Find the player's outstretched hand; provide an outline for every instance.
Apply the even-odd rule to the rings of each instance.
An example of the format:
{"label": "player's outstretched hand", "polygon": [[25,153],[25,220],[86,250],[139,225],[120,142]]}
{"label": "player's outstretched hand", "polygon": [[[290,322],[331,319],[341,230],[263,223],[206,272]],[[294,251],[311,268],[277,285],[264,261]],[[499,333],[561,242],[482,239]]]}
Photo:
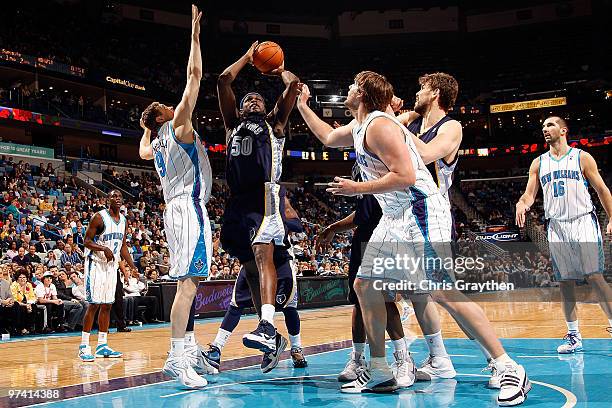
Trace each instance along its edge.
{"label": "player's outstretched hand", "polygon": [[259,44],[258,40],[252,43],[252,44],[245,54],[246,59],[247,57],[247,62],[252,65],[253,63],[253,55],[255,50]]}
{"label": "player's outstretched hand", "polygon": [[326,246],[331,243],[335,235],[335,233],[332,228],[328,226],[316,236],[315,241],[315,248],[319,251],[325,246]]}
{"label": "player's outstretched hand", "polygon": [[298,87],[299,92],[297,104],[307,105],[308,99],[311,97],[310,92],[308,86],[304,83],[300,83],[299,82]]}
{"label": "player's outstretched hand", "polygon": [[359,194],[357,188],[359,183],[347,178],[335,177],[333,182],[328,183],[329,188],[325,190],[335,195],[354,196]]}
{"label": "player's outstretched hand", "polygon": [[200,32],[200,21],[202,16],[202,12],[200,12],[196,6],[192,4],[192,36],[195,38],[199,38]]}
{"label": "player's outstretched hand", "polygon": [[114,256],[113,253],[110,248],[106,247],[104,249],[104,253],[106,258],[108,262],[110,262],[114,260]]}
{"label": "player's outstretched hand", "polygon": [[404,100],[394,95],[390,104],[393,111],[393,112],[398,113],[396,112],[400,111],[403,106]]}
{"label": "player's outstretched hand", "polygon": [[528,207],[523,203],[519,201],[516,205],[516,217],[515,219],[516,225],[522,228],[525,224],[525,215],[528,210],[529,212],[529,207]]}

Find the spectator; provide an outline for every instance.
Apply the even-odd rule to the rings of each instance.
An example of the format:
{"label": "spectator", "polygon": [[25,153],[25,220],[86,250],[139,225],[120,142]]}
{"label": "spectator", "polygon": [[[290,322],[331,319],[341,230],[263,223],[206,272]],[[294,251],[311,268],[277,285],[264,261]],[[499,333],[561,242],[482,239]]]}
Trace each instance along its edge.
{"label": "spectator", "polygon": [[10,245],[10,249],[6,252],[5,257],[5,259],[9,259],[12,263],[12,259],[16,257],[18,255],[17,244],[15,241],[12,241]]}
{"label": "spectator", "polygon": [[131,276],[128,278],[127,285],[124,281],[124,287],[125,297],[131,305],[128,305],[128,310],[131,310],[132,314],[127,314],[129,320],[134,321],[134,313],[138,310],[139,306],[146,306],[146,310],[144,314],[146,318],[146,322],[159,323],[162,321],[157,320],[157,298],[153,296],[143,296],[146,291],[146,285],[140,281],[140,273],[136,270],[131,270]]}
{"label": "spectator", "polygon": [[27,219],[26,217],[22,217],[19,223],[16,227],[16,232],[17,234],[21,234],[22,232],[26,231],[28,225],[27,223]]}
{"label": "spectator", "polygon": [[26,256],[26,252],[24,247],[19,247],[18,250],[18,255],[16,256],[12,259],[12,263],[14,263],[20,266],[25,267],[25,266],[30,264],[31,263],[27,257]]}
{"label": "spectator", "polygon": [[54,251],[49,251],[45,260],[45,264],[50,270],[53,266],[57,268],[61,267],[61,260],[57,259]]}
{"label": "spectator", "polygon": [[13,199],[8,207],[5,208],[5,212],[6,212],[15,219],[19,217],[21,213],[20,212],[18,208],[19,206],[19,202],[17,199]]}
{"label": "spectator", "polygon": [[169,259],[168,255],[163,255],[161,263],[156,265],[160,275],[167,275],[169,271],[170,267],[169,263]]}
{"label": "spectator", "polygon": [[24,268],[19,268],[15,275],[16,281],[11,284],[11,290],[12,296],[19,308],[18,319],[15,323],[14,326],[17,332],[23,335],[27,335],[31,331],[35,331],[35,313],[33,306],[36,302],[36,298],[35,291],[32,284],[28,280],[28,275]]}
{"label": "spectator", "polygon": [[67,244],[65,247],[60,259],[62,268],[63,267],[65,267],[67,263],[74,265],[82,262],[80,256],[76,253],[72,251],[72,246]]}
{"label": "spectator", "polygon": [[78,273],[73,271],[70,275],[70,278],[73,283],[72,288],[72,294],[74,297],[82,302],[87,302],[86,291],[84,287],[84,283]]}
{"label": "spectator", "polygon": [[29,251],[26,257],[28,259],[29,263],[34,263],[38,264],[42,263],[41,257],[37,255],[35,245],[30,245],[29,247]]}
{"label": "spectator", "polygon": [[64,306],[62,300],[58,299],[56,287],[52,282],[53,275],[49,271],[43,274],[42,283],[35,288],[35,292],[37,297],[37,303],[46,308],[48,319],[44,324],[43,332],[54,332],[52,331],[65,332],[69,330],[64,323]]}
{"label": "spectator", "polygon": [[39,239],[37,243],[35,244],[35,248],[36,252],[41,253],[45,253],[45,254],[49,252],[51,248],[49,244],[46,240],[45,236],[41,234]]}
{"label": "spectator", "polygon": [[57,297],[63,301],[68,328],[72,331],[76,330],[77,326],[81,326],[88,306],[87,302],[82,302],[72,295],[72,287],[73,283],[67,276],[66,271],[59,271],[57,278],[55,282],[57,293]]}

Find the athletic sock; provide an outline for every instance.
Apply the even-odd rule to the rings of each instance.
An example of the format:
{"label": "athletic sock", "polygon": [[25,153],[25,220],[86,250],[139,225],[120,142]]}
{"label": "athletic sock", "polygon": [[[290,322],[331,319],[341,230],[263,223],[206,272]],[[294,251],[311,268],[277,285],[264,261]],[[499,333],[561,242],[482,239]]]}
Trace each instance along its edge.
{"label": "athletic sock", "polygon": [[358,359],[362,356],[365,349],[365,343],[357,343],[353,342],[353,350],[355,353],[356,359]]}
{"label": "athletic sock", "polygon": [[289,337],[291,348],[297,347],[301,348],[301,334],[298,333],[297,335],[289,335]]}
{"label": "athletic sock", "polygon": [[406,343],[404,338],[402,338],[398,340],[392,340],[392,342],[394,349],[395,352],[399,352],[401,351],[406,352]]}
{"label": "athletic sock", "polygon": [[449,357],[446,351],[441,333],[441,330],[436,333],[424,336],[429,350],[430,355],[437,357],[444,357],[448,358]]}
{"label": "athletic sock", "polygon": [[97,344],[99,345],[103,344],[107,344],[107,333],[105,332],[99,332],[98,337],[98,339]]}
{"label": "athletic sock", "polygon": [[231,336],[232,332],[220,328],[217,333],[216,337],[212,344],[213,345],[217,347],[221,350],[225,345],[230,336]]}
{"label": "athletic sock", "polygon": [[192,331],[185,333],[185,339],[184,337],[185,342],[185,346],[193,346],[197,344],[194,332]]}
{"label": "athletic sock", "polygon": [[171,349],[171,354],[176,357],[181,357],[184,353],[185,340],[184,337],[182,338],[171,338],[171,342],[170,344],[171,346],[170,351]]}
{"label": "athletic sock", "polygon": [[261,310],[261,320],[265,320],[274,326],[274,320],[275,306],[271,304],[263,304]]}
{"label": "athletic sock", "polygon": [[580,337],[579,322],[580,321],[576,320],[574,321],[567,321],[566,323],[568,328],[568,332],[575,334],[579,335]]}
{"label": "athletic sock", "polygon": [[84,332],[83,330],[81,340],[81,345],[89,346],[90,333],[88,332]]}
{"label": "athletic sock", "polygon": [[485,357],[488,362],[492,360],[492,356],[491,355],[488,351],[480,342],[476,340],[472,340],[479,348]]}

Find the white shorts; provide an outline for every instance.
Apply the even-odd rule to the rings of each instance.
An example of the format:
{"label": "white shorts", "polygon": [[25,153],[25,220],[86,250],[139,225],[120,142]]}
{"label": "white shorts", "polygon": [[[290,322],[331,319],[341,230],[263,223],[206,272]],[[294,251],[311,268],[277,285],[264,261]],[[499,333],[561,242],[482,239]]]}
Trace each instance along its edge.
{"label": "white shorts", "polygon": [[557,280],[582,280],[587,275],[604,272],[604,258],[601,232],[597,218],[594,213],[589,213],[572,220],[562,221],[550,219],[548,223],[547,235],[553,268]]}
{"label": "white shorts", "polygon": [[117,282],[117,278],[118,262],[107,262],[95,253],[93,253],[85,258],[84,267],[84,284],[86,292],[86,301],[92,304],[112,304],[115,300],[115,294]]}
{"label": "white shorts", "polygon": [[[449,204],[441,195],[437,194],[416,202],[401,214],[395,216],[383,215],[378,225],[375,229],[366,247],[361,265],[357,274],[358,278],[373,279],[379,279],[384,281],[411,282],[418,288],[422,282],[427,280],[435,282],[454,281],[454,275],[452,269],[444,268],[452,257],[451,237],[452,223]],[[421,292],[428,290],[415,290]]]}
{"label": "white shorts", "polygon": [[164,224],[170,255],[169,259],[170,265],[169,276],[176,279],[181,279],[189,277],[208,277],[212,256],[212,232],[204,201],[196,200],[189,198],[178,197],[168,203],[164,212]]}
{"label": "white shorts", "polygon": [[251,240],[252,244],[264,243],[265,244],[273,242],[276,246],[286,246],[287,235],[281,213],[281,201],[285,197],[280,195],[280,185],[268,182],[265,185],[265,211],[260,225]]}

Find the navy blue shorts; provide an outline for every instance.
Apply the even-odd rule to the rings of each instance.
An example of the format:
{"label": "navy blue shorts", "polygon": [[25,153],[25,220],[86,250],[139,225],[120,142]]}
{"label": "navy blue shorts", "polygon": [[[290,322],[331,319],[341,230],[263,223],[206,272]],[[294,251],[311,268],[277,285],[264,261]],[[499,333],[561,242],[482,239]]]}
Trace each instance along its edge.
{"label": "navy blue shorts", "polygon": [[362,261],[363,250],[365,250],[365,246],[372,235],[374,226],[373,227],[367,226],[363,226],[354,230],[354,232],[351,244],[351,250],[349,264],[349,270],[348,274],[349,280],[349,287],[348,300],[350,304],[358,304],[358,299],[353,287],[356,276]]}

